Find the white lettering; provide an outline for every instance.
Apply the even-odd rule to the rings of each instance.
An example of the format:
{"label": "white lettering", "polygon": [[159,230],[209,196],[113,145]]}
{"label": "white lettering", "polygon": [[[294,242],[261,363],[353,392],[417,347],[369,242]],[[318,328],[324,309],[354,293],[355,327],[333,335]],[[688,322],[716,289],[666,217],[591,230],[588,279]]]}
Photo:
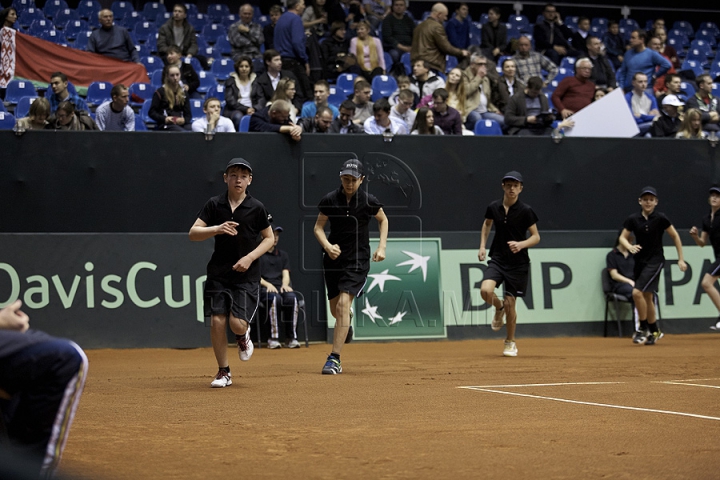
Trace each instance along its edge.
{"label": "white lettering", "polygon": [[[49,304],[49,284],[46,278],[39,275],[28,276],[26,280],[29,284],[36,281],[39,285],[36,287],[28,287],[25,292],[23,297],[25,305],[26,305],[30,308],[43,308]],[[39,295],[40,297],[39,301],[35,301],[33,298],[34,295]]]}
{"label": "white lettering", "polygon": [[51,277],[59,296],[62,303],[65,309],[67,309],[71,307],[75,297],[80,281],[80,276],[76,275],[73,280],[73,282],[69,294],[65,289],[58,275],[53,275],[55,276]]}
{"label": "white lettering", "polygon": [[120,307],[124,301],[124,296],[122,291],[114,287],[110,286],[110,282],[120,283],[122,279],[119,275],[106,275],[101,281],[101,289],[106,293],[114,297],[116,299],[113,301],[102,300],[101,303],[102,306],[109,309],[114,309]]}
{"label": "white lettering", "polygon": [[172,279],[171,275],[164,276],[164,291],[165,301],[168,306],[172,308],[180,308],[189,304],[191,300],[190,295],[190,278],[187,274],[182,276],[182,298],[179,302],[174,300],[172,294]]}
{"label": "white lettering", "polygon": [[0,263],[0,270],[4,270],[8,273],[10,278],[11,288],[10,294],[6,302],[0,302],[0,309],[12,303],[19,297],[20,293],[20,280],[18,275],[15,269],[11,265],[4,263]]}
{"label": "white lettering", "polygon": [[204,286],[207,275],[202,276],[197,278],[195,284],[196,308],[196,320],[199,322],[204,323]]}
{"label": "white lettering", "polygon": [[139,262],[132,266],[128,273],[128,276],[126,284],[128,295],[132,302],[140,308],[150,308],[160,303],[160,299],[156,297],[146,301],[141,299],[137,293],[136,284],[136,279],[140,270],[147,269],[155,271],[157,267],[155,264],[148,262]]}

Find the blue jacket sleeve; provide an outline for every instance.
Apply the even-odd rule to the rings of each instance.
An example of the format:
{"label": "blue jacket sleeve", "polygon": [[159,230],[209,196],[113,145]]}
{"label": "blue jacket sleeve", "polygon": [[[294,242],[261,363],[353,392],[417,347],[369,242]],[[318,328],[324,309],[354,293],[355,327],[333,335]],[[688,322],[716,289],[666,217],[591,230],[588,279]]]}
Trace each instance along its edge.
{"label": "blue jacket sleeve", "polygon": [[658,78],[666,74],[673,65],[664,57],[656,51],[652,51],[652,58],[655,65],[659,66],[659,70],[655,73],[655,77]]}
{"label": "blue jacket sleeve", "polygon": [[[292,28],[293,48],[296,54],[296,58],[301,58],[304,63],[308,63],[308,56],[306,50],[305,33],[302,20],[298,15],[297,18],[293,20]],[[297,40],[302,39],[302,42]]]}

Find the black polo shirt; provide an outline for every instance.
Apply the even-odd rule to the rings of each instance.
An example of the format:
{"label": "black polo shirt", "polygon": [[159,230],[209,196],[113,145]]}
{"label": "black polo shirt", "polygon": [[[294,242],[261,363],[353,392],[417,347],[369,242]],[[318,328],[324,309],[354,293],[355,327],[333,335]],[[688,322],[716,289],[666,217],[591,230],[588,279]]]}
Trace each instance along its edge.
{"label": "black polo shirt", "polygon": [[383,206],[376,197],[360,189],[356,193],[348,202],[342,186],[336,190],[329,193],[321,200],[318,207],[321,213],[328,217],[330,226],[330,234],[327,240],[332,244],[338,244],[342,252],[336,261],[347,265],[353,265],[357,268],[369,267],[370,253],[369,236],[369,220],[374,217]]}
{"label": "black polo shirt", "polygon": [[707,214],[703,220],[702,227],[702,231],[708,232],[710,242],[713,248],[713,250],[716,260],[720,260],[720,219],[718,219],[718,215],[711,219],[711,214]]}
{"label": "black polo shirt", "polygon": [[512,241],[520,242],[527,239],[527,232],[530,227],[538,222],[538,217],[529,205],[525,204],[519,200],[509,208],[506,215],[502,199],[493,202],[487,207],[485,218],[493,221],[495,228],[495,233],[489,255],[493,260],[510,265],[526,264],[530,262],[528,249],[523,249],[516,254],[511,251],[507,242]]}
{"label": "black polo shirt", "polygon": [[635,237],[636,243],[642,247],[640,251],[635,254],[635,262],[643,263],[647,264],[664,262],[664,257],[662,241],[662,237],[665,230],[671,226],[669,219],[662,213],[653,211],[647,219],[643,216],[642,212],[635,213],[627,218],[623,225],[624,229],[631,231]]}
{"label": "black polo shirt", "polygon": [[[616,269],[620,275],[633,280],[634,274],[634,269],[635,261],[633,255],[629,253],[626,258],[618,249],[614,249],[606,255],[606,268],[609,270]],[[619,283],[611,278],[612,285]]]}
{"label": "black polo shirt", "polygon": [[239,224],[236,228],[239,233],[234,236],[223,234],[214,236],[215,242],[214,251],[207,267],[207,277],[234,283],[244,283],[259,282],[260,278],[259,262],[255,261],[246,272],[236,272],[231,269],[238,260],[255,249],[260,244],[260,232],[269,227],[268,215],[263,204],[248,194],[240,205],[233,212],[228,201],[227,192],[210,199],[200,211],[197,216],[209,226],[220,225],[227,221],[233,221]]}
{"label": "black polo shirt", "polygon": [[284,251],[275,248],[272,252],[267,252],[260,257],[260,270],[262,278],[277,288],[282,287],[282,274],[283,270],[290,270],[289,255]]}

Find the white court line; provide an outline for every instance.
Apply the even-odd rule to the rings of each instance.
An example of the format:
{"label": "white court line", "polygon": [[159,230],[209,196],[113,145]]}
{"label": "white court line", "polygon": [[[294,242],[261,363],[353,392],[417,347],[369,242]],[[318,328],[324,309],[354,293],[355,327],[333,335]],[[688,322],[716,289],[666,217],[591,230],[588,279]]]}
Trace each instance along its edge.
{"label": "white court line", "polygon": [[579,385],[597,385],[616,384],[627,383],[625,382],[567,382],[565,383],[555,383],[533,384],[523,384],[493,385],[477,386],[457,387],[460,388],[468,388],[472,389],[487,388],[511,388],[526,387],[549,386]]}
{"label": "white court line", "polygon": [[710,385],[699,384],[687,383],[684,381],[680,382],[674,381],[663,381],[659,382],[652,382],[655,383],[659,383],[677,385],[695,386],[699,387],[712,388],[720,389],[720,386]]}
{"label": "white court line", "polygon": [[716,417],[680,412],[626,406],[591,402],[578,401],[559,398],[526,394],[481,388],[477,387],[456,387],[460,388],[495,393],[507,395],[550,400],[566,403],[568,403],[595,406],[619,409],[631,410],[654,413],[658,413],[681,416],[720,421],[720,417]]}
{"label": "white court line", "polygon": [[705,381],[709,381],[720,380],[720,378],[701,378],[697,379],[681,379],[675,380],[673,381],[680,382],[686,382]]}

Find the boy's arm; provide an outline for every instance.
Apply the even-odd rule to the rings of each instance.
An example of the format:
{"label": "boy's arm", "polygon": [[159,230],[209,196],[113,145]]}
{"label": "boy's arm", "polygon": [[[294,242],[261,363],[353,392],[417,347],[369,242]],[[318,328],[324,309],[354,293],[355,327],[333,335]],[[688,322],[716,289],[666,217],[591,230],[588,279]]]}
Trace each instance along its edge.
{"label": "boy's arm", "polygon": [[282,283],[280,291],[283,292],[289,292],[293,291],[292,287],[290,285],[291,280],[290,279],[290,271],[287,269],[283,269],[282,274]]}
{"label": "boy's arm", "polygon": [[678,266],[682,272],[686,271],[687,265],[685,261],[683,256],[681,240],[676,230],[672,224],[665,230],[672,239],[675,245],[678,255]]}
{"label": "boy's arm", "polygon": [[535,223],[528,228],[531,234],[526,240],[520,242],[510,241],[508,243],[510,249],[513,253],[517,253],[524,249],[530,248],[536,245],[540,242],[540,236]]}
{"label": "boy's arm", "polygon": [[485,219],[482,227],[481,234],[481,241],[478,253],[478,258],[481,262],[486,260],[487,256],[486,249],[486,245],[487,239],[492,228],[493,223],[493,219]]}
{"label": "boy's arm", "polygon": [[314,234],[321,246],[333,260],[337,259],[341,252],[340,246],[330,244],[325,233],[324,228],[328,220],[327,216],[321,213],[319,213],[314,229]]}
{"label": "boy's arm", "polygon": [[198,217],[189,232],[189,239],[192,241],[202,241],[220,234],[225,234],[233,236],[237,235],[236,227],[238,226],[238,222],[228,221],[220,225],[209,226],[202,220]]}
{"label": "boy's arm", "polygon": [[267,292],[277,293],[277,291],[276,287],[266,280],[261,277],[260,283],[262,287],[266,288]]}
{"label": "boy's arm", "polygon": [[709,236],[707,232],[703,231],[699,237],[698,235],[698,231],[697,227],[693,226],[689,232],[691,236],[695,242],[698,246],[702,247],[706,246]]}
{"label": "boy's arm", "polygon": [[261,231],[261,235],[263,238],[259,245],[253,250],[238,260],[238,262],[234,265],[232,269],[239,272],[244,272],[249,269],[253,261],[257,260],[261,256],[272,248],[274,244],[274,236],[271,225]]}
{"label": "boy's arm", "polygon": [[619,238],[619,243],[625,247],[631,254],[635,254],[640,251],[642,247],[639,245],[632,245],[629,240],[631,233],[628,229],[623,228],[622,232]]}
{"label": "boy's arm", "polygon": [[378,262],[384,260],[386,256],[386,246],[388,234],[388,220],[382,208],[381,207],[375,217],[378,222],[380,237],[379,243],[377,248],[373,255],[372,260]]}
{"label": "boy's arm", "polygon": [[620,274],[617,269],[613,268],[608,270],[611,278],[615,281],[617,282],[630,284],[632,287],[635,284],[633,280],[626,277]]}

